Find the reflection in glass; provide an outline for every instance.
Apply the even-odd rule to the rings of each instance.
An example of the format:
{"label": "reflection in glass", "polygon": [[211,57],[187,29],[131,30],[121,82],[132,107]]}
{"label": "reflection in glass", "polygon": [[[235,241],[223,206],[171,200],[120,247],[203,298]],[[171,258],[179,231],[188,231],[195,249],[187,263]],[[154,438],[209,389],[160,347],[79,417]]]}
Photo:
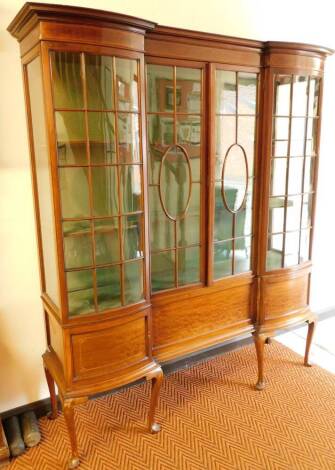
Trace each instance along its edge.
{"label": "reflection in glass", "polygon": [[216,70],[216,114],[236,114],[236,72],[220,70]]}
{"label": "reflection in glass", "polygon": [[179,285],[185,285],[195,283],[200,281],[200,247],[191,247],[189,248],[183,248],[178,250],[178,275]]}
{"label": "reflection in glass", "polygon": [[280,269],[282,266],[283,239],[283,234],[278,234],[274,235],[270,235],[268,238],[268,249],[266,263],[266,268],[268,271],[276,269]]}
{"label": "reflection in glass", "polygon": [[150,213],[150,240],[151,250],[156,250],[161,249],[172,248],[174,245],[174,222],[167,218],[162,208],[160,198],[159,200],[158,187],[149,187],[149,193],[150,205],[149,209]]}
{"label": "reflection in glass", "polygon": [[245,237],[243,238],[237,238],[235,241],[235,259],[234,274],[237,274],[249,271],[251,266],[251,237]]}
{"label": "reflection in glass", "polygon": [[158,184],[160,164],[164,154],[169,146],[173,144],[174,126],[173,118],[165,116],[153,115],[148,115],[148,134],[149,160],[148,164],[149,178],[149,184]]}
{"label": "reflection in glass", "polygon": [[297,194],[301,193],[302,189],[302,183],[303,171],[304,159],[299,157],[300,158],[290,158],[289,163],[289,171],[288,190],[288,194],[292,195],[293,194]]}
{"label": "reflection in glass", "polygon": [[96,270],[97,286],[97,298],[98,306],[99,310],[104,310],[110,308],[114,308],[121,305],[121,299],[120,276],[120,266],[117,265],[106,268],[100,268]]}
{"label": "reflection in glass", "polygon": [[302,218],[301,222],[301,226],[302,228],[306,228],[310,227],[311,223],[311,215],[312,207],[313,195],[311,194],[305,194],[303,197]]}
{"label": "reflection in glass", "polygon": [[291,125],[291,133],[290,156],[304,156],[305,131],[305,122],[306,122],[305,118],[292,118]]}
{"label": "reflection in glass", "polygon": [[200,184],[193,183],[192,186],[192,190],[190,202],[188,210],[186,216],[177,222],[177,240],[178,246],[192,245],[200,243]]}
{"label": "reflection in glass", "polygon": [[55,108],[79,109],[83,108],[83,98],[82,75],[80,53],[57,51],[50,51],[52,70],[53,97]]}
{"label": "reflection in glass", "polygon": [[97,265],[106,264],[116,262],[120,260],[119,231],[118,218],[114,217],[109,219],[100,219],[94,221],[95,235],[95,256]]}
{"label": "reflection in glass", "polygon": [[286,233],[285,244],[285,248],[284,267],[287,267],[295,265],[299,263],[299,231],[295,231],[297,232]]}
{"label": "reflection in glass", "polygon": [[201,107],[201,70],[192,68],[180,67],[176,67],[176,88],[178,92],[177,99],[177,112],[190,113],[200,113]]}
{"label": "reflection in glass", "polygon": [[151,280],[152,292],[155,292],[172,288],[175,286],[175,274],[174,270],[175,264],[175,251],[165,251],[158,253],[152,253],[151,258]]}
{"label": "reflection in glass", "polygon": [[[222,196],[221,187],[221,183],[215,183],[215,210],[214,233],[214,240],[219,241],[228,239],[232,238],[233,215],[227,210],[224,204]],[[228,191],[226,197],[231,198]],[[235,194],[232,194],[233,199]]]}
{"label": "reflection in glass", "polygon": [[116,74],[116,88],[118,100],[118,109],[126,111],[138,111],[138,80],[137,61],[128,59],[120,58],[115,58]]}
{"label": "reflection in glass", "polygon": [[88,112],[88,124],[90,147],[91,164],[110,164],[116,162],[115,139],[115,120],[114,113]]}
{"label": "reflection in glass", "polygon": [[201,125],[200,116],[178,116],[176,125],[177,129],[177,140],[178,144],[182,145],[186,151],[190,159],[191,168],[192,172],[192,181],[200,181],[200,156],[201,150],[200,146],[201,138]]}
{"label": "reflection in glass", "polygon": [[287,200],[286,226],[286,231],[299,230],[300,226],[300,222],[301,208],[302,197],[300,196],[290,196]]}
{"label": "reflection in glass", "polygon": [[250,192],[247,196],[244,209],[242,209],[236,214],[235,231],[235,237],[242,237],[246,235],[252,235],[252,193]]}
{"label": "reflection in glass", "polygon": [[313,76],[310,80],[310,96],[308,110],[308,115],[311,116],[317,116],[318,112],[318,103],[319,93],[320,79]]}
{"label": "reflection in glass", "polygon": [[229,241],[225,241],[214,245],[214,275],[215,279],[218,279],[228,275],[232,275],[232,242],[230,239]]}
{"label": "reflection in glass", "polygon": [[83,267],[92,265],[92,249],[91,226],[90,221],[81,221],[77,222],[63,222],[64,246],[65,268],[67,269]]}
{"label": "reflection in glass", "polygon": [[118,203],[117,180],[117,167],[94,167],[91,169],[92,173],[93,199],[93,212],[95,216],[105,216],[116,215],[118,212]]}
{"label": "reflection in glass", "polygon": [[56,124],[57,142],[58,161],[59,165],[76,165],[87,164],[86,141],[84,118],[84,112],[74,112],[66,111],[64,112],[56,112],[55,115]]}
{"label": "reflection in glass", "polygon": [[313,182],[315,166],[315,158],[305,158],[305,164],[304,185],[304,192],[309,192],[313,190]]}
{"label": "reflection in glass", "polygon": [[291,76],[277,75],[275,79],[275,114],[281,116],[288,116],[290,109],[290,103],[291,81]]}
{"label": "reflection in glass", "polygon": [[243,151],[239,146],[235,145],[230,148],[230,149],[226,157],[224,165],[224,173],[223,190],[225,199],[228,209],[235,212],[238,211],[243,203],[247,188],[247,166]]}
{"label": "reflection in glass", "polygon": [[173,147],[166,155],[162,167],[160,177],[160,186],[162,201],[169,215],[174,218],[182,215],[186,211],[190,188],[190,171],[187,158],[184,152],[177,147]]}
{"label": "reflection in glass", "polygon": [[119,156],[119,163],[131,163],[140,161],[140,154],[139,131],[139,116],[136,114],[132,114],[128,113],[126,114],[118,113],[118,134]]}
{"label": "reflection in glass", "polygon": [[133,215],[123,217],[123,237],[124,257],[126,260],[131,259],[135,259],[143,256],[142,230],[142,215],[135,214]]}
{"label": "reflection in glass", "polygon": [[86,83],[87,89],[87,94],[88,108],[98,110],[109,110],[114,109],[113,86],[113,58],[108,56],[104,56],[85,54]]}
{"label": "reflection in glass", "polygon": [[88,180],[88,168],[73,168],[59,168],[59,179],[61,199],[62,214],[63,218],[75,218],[88,217],[90,214]]}
{"label": "reflection in glass", "polygon": [[284,227],[284,217],[285,197],[271,197],[269,203],[269,207],[270,211],[269,218],[269,232],[272,233],[282,232]]}
{"label": "reflection in glass", "polygon": [[248,165],[248,171],[250,177],[253,173],[254,155],[255,137],[255,132],[256,118],[251,116],[238,116],[238,140],[239,144],[243,147],[246,154]]}
{"label": "reflection in glass", "polygon": [[300,262],[304,262],[309,260],[310,258],[309,249],[310,251],[310,230],[303,230],[301,231],[300,250]]}
{"label": "reflection in glass", "polygon": [[274,196],[278,196],[285,195],[286,189],[286,181],[287,159],[285,158],[272,158],[271,185],[271,189],[270,194]]}
{"label": "reflection in glass", "polygon": [[306,116],[307,106],[308,84],[308,76],[296,76],[293,83],[292,111],[292,116]]}
{"label": "reflection in glass", "polygon": [[134,212],[142,210],[142,206],[141,171],[141,167],[138,165],[125,165],[120,168],[120,175],[122,191],[122,203],[121,208],[123,213]]}
{"label": "reflection in glass", "polygon": [[174,101],[173,78],[173,67],[169,66],[147,64],[147,112],[172,112],[174,109]]}
{"label": "reflection in glass", "polygon": [[254,73],[238,72],[238,114],[256,114],[257,83],[257,75]]}
{"label": "reflection in glass", "polygon": [[83,314],[91,312],[95,310],[94,298],[93,281],[93,274],[91,270],[83,270],[81,271],[67,272],[66,277],[68,294],[69,316],[74,316]]}
{"label": "reflection in glass", "polygon": [[125,303],[128,304],[137,302],[143,299],[144,295],[143,284],[143,261],[141,260],[124,264],[124,279],[125,299]]}
{"label": "reflection in glass", "polygon": [[216,116],[216,158],[215,175],[215,179],[217,180],[222,178],[222,167],[225,156],[230,146],[235,142],[235,138],[236,118],[233,116]]}

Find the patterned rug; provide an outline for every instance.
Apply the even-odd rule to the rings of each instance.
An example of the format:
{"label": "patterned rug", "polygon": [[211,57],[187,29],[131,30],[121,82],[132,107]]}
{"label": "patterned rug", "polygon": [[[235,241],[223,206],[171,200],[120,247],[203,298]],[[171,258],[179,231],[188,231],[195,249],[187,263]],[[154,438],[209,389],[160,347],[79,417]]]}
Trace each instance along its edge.
{"label": "patterned rug", "polygon": [[[140,384],[118,393],[93,400],[77,408],[76,419],[82,463],[79,469],[153,470],[217,470],[221,469],[252,470],[308,470],[335,469],[335,376],[316,366],[309,368],[303,367],[301,357],[278,343],[274,342],[266,348],[266,367],[267,387],[263,392],[255,391],[256,363],[254,347],[248,346],[196,364],[189,368],[175,372],[167,376],[162,387],[159,409],[157,415],[162,426],[161,434],[151,435],[146,431],[146,418],[150,388],[148,384]],[[63,415],[55,421],[39,420],[43,439],[40,444],[12,462],[9,470],[52,470],[65,469],[69,453],[69,444]]]}

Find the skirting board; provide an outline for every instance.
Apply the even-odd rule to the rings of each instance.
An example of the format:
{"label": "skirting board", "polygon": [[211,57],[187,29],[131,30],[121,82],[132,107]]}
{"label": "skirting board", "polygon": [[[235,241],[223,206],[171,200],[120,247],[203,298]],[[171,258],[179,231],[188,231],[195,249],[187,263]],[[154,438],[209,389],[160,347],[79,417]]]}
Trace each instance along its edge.
{"label": "skirting board", "polygon": [[[251,344],[254,340],[249,336],[245,338],[236,338],[219,346],[215,346],[199,353],[195,353],[184,358],[163,364],[162,367],[165,374],[168,374],[178,370],[187,368],[200,361],[223,354],[229,351]],[[50,399],[46,398],[1,413],[1,418],[4,419],[14,415],[19,415],[28,411],[34,411],[38,418],[46,415],[50,409]],[[324,311],[319,313],[318,320],[322,321],[334,316],[335,316],[335,309]],[[93,396],[92,399],[96,398],[103,395],[116,393],[122,389],[125,389],[141,382],[140,380],[136,382],[112,391]],[[301,328],[301,324],[285,330],[285,332]],[[282,331],[278,331],[278,335],[284,332]]]}

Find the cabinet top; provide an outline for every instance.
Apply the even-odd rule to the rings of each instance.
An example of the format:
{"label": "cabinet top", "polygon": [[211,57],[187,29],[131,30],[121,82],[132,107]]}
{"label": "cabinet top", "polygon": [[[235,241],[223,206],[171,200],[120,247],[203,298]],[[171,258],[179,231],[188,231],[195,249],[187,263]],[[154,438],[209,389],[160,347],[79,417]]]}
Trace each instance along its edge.
{"label": "cabinet top", "polygon": [[161,26],[154,22],[131,16],[102,10],[87,8],[43,3],[27,2],[24,5],[7,28],[10,34],[20,41],[41,21],[49,22],[72,23],[122,29],[142,34],[152,38],[170,38],[177,41],[206,42],[210,45],[215,43],[217,45],[221,44],[224,47],[232,46],[245,48],[245,47],[264,52],[269,52],[273,50],[300,51],[312,55],[325,56],[335,53],[331,48],[315,45],[275,41],[260,41],[216,34],[189,30],[165,26]]}

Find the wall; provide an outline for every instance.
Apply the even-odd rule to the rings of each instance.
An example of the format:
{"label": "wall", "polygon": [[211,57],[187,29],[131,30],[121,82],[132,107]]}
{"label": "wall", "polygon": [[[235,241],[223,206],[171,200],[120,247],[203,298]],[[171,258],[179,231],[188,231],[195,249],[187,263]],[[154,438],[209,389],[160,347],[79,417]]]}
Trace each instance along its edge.
{"label": "wall", "polygon": [[[18,44],[5,30],[9,23],[24,3],[19,0],[0,0],[0,156],[1,162],[0,185],[0,256],[1,264],[0,277],[0,412],[48,396],[40,357],[45,347],[45,340],[42,313],[39,297],[39,282],[27,137],[24,109],[24,103]],[[57,3],[106,9],[142,17],[162,24],[247,38],[293,41],[320,44],[335,48],[335,29],[333,24],[332,1],[320,0],[316,3],[309,0],[302,1],[282,0],[278,9],[277,2],[266,0],[208,0],[202,3],[189,0],[169,0],[117,0],[73,1],[62,0]],[[333,127],[335,95],[335,58],[330,58],[327,63],[324,96],[324,114],[322,132],[320,172],[314,254],[314,269],[312,289],[312,306],[318,312],[335,306],[335,290],[333,286],[332,271],[335,261],[335,251],[333,241],[335,226],[332,203],[334,199],[330,190],[335,182],[335,161],[333,155],[335,147],[335,133]]]}

